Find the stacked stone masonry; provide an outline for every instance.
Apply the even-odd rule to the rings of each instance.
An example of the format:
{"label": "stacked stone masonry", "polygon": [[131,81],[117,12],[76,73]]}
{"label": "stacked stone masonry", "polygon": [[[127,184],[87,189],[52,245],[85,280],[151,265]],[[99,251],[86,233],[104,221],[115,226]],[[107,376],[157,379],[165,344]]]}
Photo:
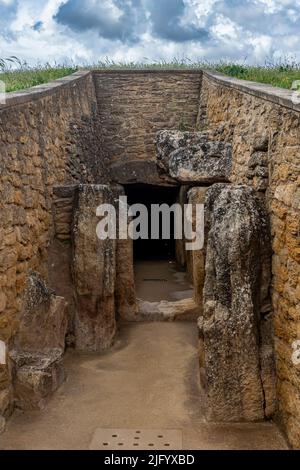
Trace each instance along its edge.
{"label": "stacked stone masonry", "polygon": [[[0,163],[1,173],[0,186],[1,192],[0,213],[0,338],[5,344],[8,352],[21,320],[25,289],[28,277],[30,271],[38,271],[46,281],[48,277],[48,249],[54,237],[55,227],[52,210],[53,186],[84,179],[91,180],[92,161],[94,157],[93,127],[95,122],[96,104],[92,77],[86,73],[77,73],[75,76],[57,81],[54,85],[49,85],[9,96],[6,105],[0,107]],[[6,365],[0,365],[0,414],[5,415],[11,412],[13,404],[12,375],[12,364],[8,357]],[[89,154],[84,150],[89,147]]]}
{"label": "stacked stone masonry", "polygon": [[232,182],[250,185],[264,194],[271,222],[273,256],[272,261],[272,301],[274,313],[274,322],[277,380],[277,395],[279,418],[288,436],[290,442],[295,448],[300,448],[300,366],[293,362],[292,357],[293,352],[292,344],[300,339],[300,175],[300,106],[294,105],[289,92],[262,85],[257,85],[209,73],[204,73],[202,84],[198,122],[198,128],[209,128],[216,139],[232,143],[233,161]]}
{"label": "stacked stone masonry", "polygon": [[198,112],[201,77],[199,71],[176,72],[168,71],[157,73],[152,71],[131,73],[127,71],[123,72],[108,71],[103,73],[95,72],[94,76],[96,92],[99,105],[99,118],[102,137],[102,148],[103,156],[110,162],[111,172],[111,178],[118,183],[122,184],[135,182],[154,183],[162,184],[164,180],[160,176],[157,170],[155,162],[156,157],[154,144],[156,132],[162,129],[192,130],[195,126]]}

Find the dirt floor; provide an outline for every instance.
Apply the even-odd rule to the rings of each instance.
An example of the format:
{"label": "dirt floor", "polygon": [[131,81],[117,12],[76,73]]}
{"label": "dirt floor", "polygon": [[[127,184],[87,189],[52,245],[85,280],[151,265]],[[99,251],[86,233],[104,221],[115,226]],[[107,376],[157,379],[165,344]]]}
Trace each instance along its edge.
{"label": "dirt floor", "polygon": [[193,322],[155,323],[136,323],[120,325],[120,331],[114,347],[106,354],[85,355],[69,352],[66,357],[67,380],[51,399],[47,407],[42,411],[21,413],[16,411],[8,423],[6,432],[0,436],[0,449],[88,449],[95,440],[99,428],[177,430],[182,432],[183,449],[285,449],[286,445],[282,436],[274,424],[268,423],[226,425],[206,423],[203,416],[201,392],[199,388],[196,326]]}
{"label": "dirt floor", "polygon": [[135,273],[136,293],[138,298],[142,300],[155,302],[163,300],[174,301],[193,297],[193,287],[186,273],[177,269],[175,261],[171,260],[167,261],[163,260],[144,260],[135,262]]}

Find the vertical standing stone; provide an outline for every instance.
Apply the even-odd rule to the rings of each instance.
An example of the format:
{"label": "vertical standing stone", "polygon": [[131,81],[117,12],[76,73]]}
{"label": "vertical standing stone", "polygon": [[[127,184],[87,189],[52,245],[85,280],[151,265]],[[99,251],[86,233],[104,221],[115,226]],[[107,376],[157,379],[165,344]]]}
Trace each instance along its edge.
{"label": "vertical standing stone", "polygon": [[76,348],[85,351],[98,351],[107,349],[112,345],[116,331],[115,306],[116,254],[116,240],[111,239],[101,240],[97,237],[96,229],[100,219],[96,214],[97,207],[102,204],[110,203],[114,206],[114,192],[107,185],[80,185],[78,189],[78,202],[74,217],[73,242],[73,274],[76,297],[75,334]]}
{"label": "vertical standing stone", "polygon": [[[201,307],[203,306],[203,292],[205,276],[205,251],[203,246],[203,249],[191,251],[192,262],[192,266],[194,290],[194,299],[197,304]],[[194,206],[198,204],[204,205],[205,201],[205,197],[208,187],[194,187],[189,191],[188,196],[188,202]],[[195,225],[195,221],[193,221],[193,230],[195,231],[196,227]]]}
{"label": "vertical standing stone", "polygon": [[[125,320],[135,320],[138,314],[138,307],[136,299],[133,254],[133,240],[129,238],[125,239],[120,239],[119,236],[117,241],[116,266],[116,306],[118,315]],[[115,197],[115,201],[118,202],[120,196],[125,197],[125,192],[123,186],[118,185],[114,187]],[[127,230],[127,237],[128,235],[128,225],[129,219],[126,220]],[[119,219],[119,203],[117,206],[117,214]],[[119,233],[120,227],[118,226],[117,232]]]}
{"label": "vertical standing stone", "polygon": [[6,424],[5,419],[4,417],[0,415],[0,434],[4,432],[5,430],[5,426]]}
{"label": "vertical standing stone", "polygon": [[271,414],[274,406],[273,357],[273,350],[270,344],[270,322],[266,319],[270,314],[269,290],[270,280],[270,240],[267,216],[254,190],[248,187],[217,184],[208,189],[206,201],[207,244],[206,253],[206,273],[204,289],[204,313],[199,322],[201,343],[201,367],[205,382],[208,400],[208,418],[212,420],[225,421],[251,421],[260,420]]}
{"label": "vertical standing stone", "polygon": [[[175,240],[175,246],[176,260],[178,264],[181,268],[186,268],[187,264],[187,253],[185,249],[185,242],[184,238],[179,239]],[[181,186],[177,197],[177,201],[176,202],[181,205],[182,209],[182,211],[184,210],[184,206],[187,202],[187,195],[189,187],[187,186]],[[182,224],[184,220],[182,216]]]}
{"label": "vertical standing stone", "polygon": [[138,308],[136,298],[134,272],[133,257],[133,241],[130,239],[126,240],[117,240],[117,267],[116,290],[116,299],[118,315],[125,320],[135,320],[138,314]]}

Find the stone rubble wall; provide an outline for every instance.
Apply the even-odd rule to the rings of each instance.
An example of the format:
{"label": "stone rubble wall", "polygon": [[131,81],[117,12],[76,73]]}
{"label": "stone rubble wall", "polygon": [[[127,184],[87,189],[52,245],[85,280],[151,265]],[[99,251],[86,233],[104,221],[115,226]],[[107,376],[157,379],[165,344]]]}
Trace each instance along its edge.
{"label": "stone rubble wall", "polygon": [[67,242],[71,241],[72,236],[71,235],[73,218],[73,214],[75,205],[76,197],[76,186],[71,185],[69,186],[61,186],[53,188],[53,203],[52,207],[54,220],[55,233],[55,237],[59,240],[63,242]]}
{"label": "stone rubble wall", "polygon": [[233,167],[231,181],[252,186],[264,194],[271,222],[273,255],[272,262],[272,301],[274,312],[275,346],[276,353],[278,410],[280,419],[293,447],[300,449],[300,366],[292,363],[293,342],[300,339],[300,244],[299,240],[300,224],[299,218],[300,212],[300,106],[293,103],[290,91],[233,79],[204,71],[198,119],[198,129],[209,129],[217,140],[223,140],[232,144]]}
{"label": "stone rubble wall", "polygon": [[[6,105],[0,105],[0,189],[1,193],[0,210],[0,340],[5,341],[7,352],[10,348],[13,335],[18,330],[28,275],[31,270],[36,271],[47,281],[48,275],[48,249],[54,237],[55,228],[52,210],[53,186],[85,180],[92,181],[92,164],[96,151],[96,144],[94,128],[97,110],[92,77],[89,72],[80,72],[69,77],[19,93],[9,94]],[[11,384],[11,364],[9,360],[7,365],[0,365],[0,415],[9,414],[12,408],[13,396]]]}
{"label": "stone rubble wall", "polygon": [[[191,130],[195,128],[198,111],[201,82],[201,71],[129,71],[94,71],[95,86],[99,108],[100,127],[102,135],[102,157],[108,162],[111,172],[111,179],[120,184],[138,182],[162,184],[164,179],[159,176],[155,162],[156,158],[154,142],[156,132],[162,129],[170,129]],[[165,178],[166,183],[170,180]]]}

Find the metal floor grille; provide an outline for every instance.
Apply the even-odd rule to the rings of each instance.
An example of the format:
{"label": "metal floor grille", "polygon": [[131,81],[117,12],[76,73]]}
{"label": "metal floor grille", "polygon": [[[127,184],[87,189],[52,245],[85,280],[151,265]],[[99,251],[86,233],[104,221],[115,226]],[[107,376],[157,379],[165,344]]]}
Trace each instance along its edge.
{"label": "metal floor grille", "polygon": [[143,450],[182,450],[182,430],[176,430],[162,429],[156,430],[134,429],[117,429],[97,428],[94,434],[89,449],[92,450]]}

